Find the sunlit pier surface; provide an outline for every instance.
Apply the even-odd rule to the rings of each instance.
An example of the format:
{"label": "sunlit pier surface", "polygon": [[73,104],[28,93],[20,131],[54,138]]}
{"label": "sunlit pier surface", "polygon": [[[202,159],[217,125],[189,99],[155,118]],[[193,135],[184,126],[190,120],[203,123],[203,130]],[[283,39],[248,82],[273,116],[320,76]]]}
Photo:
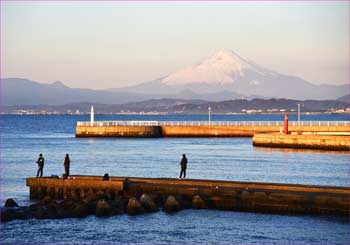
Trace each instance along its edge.
{"label": "sunlit pier surface", "polygon": [[77,175],[71,176],[67,179],[47,177],[39,178],[27,178],[27,186],[30,187],[30,199],[40,199],[45,197],[69,199],[77,200],[86,198],[89,195],[104,192],[112,199],[120,197],[124,198],[139,197],[143,194],[149,194],[155,201],[164,200],[171,195],[175,197],[183,208],[197,208],[227,210],[269,213],[294,214],[331,214],[345,216],[349,216],[350,191],[349,187],[307,185],[249,182],[195,179],[148,178],[126,177],[110,177],[109,180],[102,180],[103,176],[82,176]]}
{"label": "sunlit pier surface", "polygon": [[253,145],[256,146],[267,147],[284,148],[307,149],[323,150],[344,151],[350,151],[350,135],[343,135],[311,134],[291,134],[269,133],[256,133],[253,137]]}
{"label": "sunlit pier surface", "polygon": [[[255,133],[270,132],[281,132],[285,124],[281,121],[93,121],[78,121],[76,128],[76,137],[252,137]],[[320,134],[343,135],[350,135],[350,121],[289,121],[289,132],[298,132]]]}

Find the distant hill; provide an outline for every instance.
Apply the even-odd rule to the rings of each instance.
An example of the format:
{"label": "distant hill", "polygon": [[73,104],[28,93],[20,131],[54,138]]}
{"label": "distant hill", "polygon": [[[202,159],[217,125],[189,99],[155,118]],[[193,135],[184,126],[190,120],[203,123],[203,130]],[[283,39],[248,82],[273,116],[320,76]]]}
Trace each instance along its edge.
{"label": "distant hill", "polygon": [[298,100],[280,99],[255,99],[251,100],[231,100],[219,102],[209,102],[205,104],[196,105],[192,104],[174,105],[171,110],[181,113],[207,113],[209,105],[214,113],[231,113],[229,112],[237,113],[247,111],[255,111],[253,110],[264,112],[293,111],[296,111],[299,103],[301,106],[301,110],[304,112],[323,112],[328,111],[332,109],[343,109],[350,108],[350,103],[342,102],[335,100],[327,100],[323,101],[319,100],[306,100],[302,101]]}
{"label": "distant hill", "polygon": [[69,103],[77,103],[87,101],[95,103],[115,104],[133,101],[140,101],[151,98],[151,95],[146,95],[128,92],[114,92],[102,90],[98,90],[74,88],[70,88],[66,86],[61,82],[57,82],[50,84],[39,83],[27,79],[15,78],[8,78],[4,79],[1,79],[2,87],[1,91],[2,105],[37,105],[41,104],[50,105],[63,105]]}
{"label": "distant hill", "polygon": [[113,90],[99,90],[75,88],[66,87],[62,82],[57,82],[50,84],[41,83],[21,78],[6,78],[1,80],[1,91],[2,105],[6,106],[15,105],[63,105],[71,103],[80,103],[88,101],[92,103],[101,104],[119,104],[131,102],[137,102],[149,99],[156,99],[167,98],[185,100],[207,100],[214,101],[227,100],[239,98],[249,98],[233,92],[223,91],[212,93],[207,93],[199,94],[187,89],[174,93],[156,94],[146,93],[148,94],[133,92]]}
{"label": "distant hill", "polygon": [[95,113],[99,114],[120,113],[167,113],[174,114],[178,113],[189,114],[207,114],[209,105],[214,113],[240,113],[244,112],[261,113],[272,113],[288,111],[296,111],[299,103],[301,106],[301,111],[306,112],[319,112],[334,111],[340,109],[350,108],[350,102],[344,102],[336,100],[304,100],[274,99],[230,100],[218,102],[212,102],[201,100],[162,99],[154,99],[138,102],[134,102],[116,105],[90,103],[75,103],[63,105],[53,105],[49,106],[43,105],[31,105],[3,106],[3,113],[56,113],[60,114],[80,112],[81,113],[90,113],[91,104],[93,104],[95,109]]}
{"label": "distant hill", "polygon": [[253,99],[282,98],[302,100],[331,100],[338,99],[342,101],[349,101],[349,95],[345,95],[349,85],[316,85],[298,77],[281,74],[263,67],[249,60],[244,58],[232,51],[219,51],[202,60],[197,64],[181,69],[161,78],[133,86],[115,89],[98,90],[79,88],[71,88],[60,82],[55,82],[50,84],[33,81],[21,78],[7,78],[1,79],[1,104],[5,106],[16,105],[62,105],[73,103],[91,102],[97,104],[124,104],[130,102],[138,102],[151,99],[167,98],[185,100],[226,101],[240,99]]}
{"label": "distant hill", "polygon": [[346,102],[350,102],[350,94],[348,94],[339,98],[337,99],[340,101]]}

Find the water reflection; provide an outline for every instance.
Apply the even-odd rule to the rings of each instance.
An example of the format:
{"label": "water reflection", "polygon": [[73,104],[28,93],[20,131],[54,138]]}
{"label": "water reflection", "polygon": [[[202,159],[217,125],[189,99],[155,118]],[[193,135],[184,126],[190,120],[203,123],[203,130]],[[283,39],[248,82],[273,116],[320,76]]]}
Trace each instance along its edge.
{"label": "water reflection", "polygon": [[96,144],[96,138],[88,138],[88,142],[87,140],[88,144]]}
{"label": "water reflection", "polygon": [[350,152],[348,151],[337,151],[325,150],[311,149],[307,149],[289,148],[285,148],[269,147],[253,146],[253,150],[258,152],[275,153],[273,152],[288,153],[319,153],[332,154],[337,155],[350,154]]}

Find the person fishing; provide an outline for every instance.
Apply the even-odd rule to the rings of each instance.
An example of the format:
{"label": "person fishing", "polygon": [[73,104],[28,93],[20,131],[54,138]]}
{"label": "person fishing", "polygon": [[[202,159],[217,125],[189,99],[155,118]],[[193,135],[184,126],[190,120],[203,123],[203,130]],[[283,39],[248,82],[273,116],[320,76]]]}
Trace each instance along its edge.
{"label": "person fishing", "polygon": [[42,154],[39,154],[39,157],[37,161],[36,162],[38,165],[37,177],[36,175],[37,179],[38,177],[42,177],[43,173],[44,163],[44,158]]}
{"label": "person fishing", "polygon": [[68,177],[70,173],[69,174],[70,170],[70,161],[69,154],[66,154],[64,161],[64,167],[65,171],[64,178],[67,178]]}
{"label": "person fishing", "polygon": [[182,158],[180,163],[181,167],[180,176],[179,178],[181,179],[183,174],[183,178],[186,178],[187,161],[187,159],[185,153],[184,155],[183,153]]}

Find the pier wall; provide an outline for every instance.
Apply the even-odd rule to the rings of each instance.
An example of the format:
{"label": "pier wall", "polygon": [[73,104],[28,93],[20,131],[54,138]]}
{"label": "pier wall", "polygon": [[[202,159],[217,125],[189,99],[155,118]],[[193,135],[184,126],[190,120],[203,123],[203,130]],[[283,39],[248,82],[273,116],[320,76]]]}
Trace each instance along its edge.
{"label": "pier wall", "polygon": [[[268,132],[279,132],[282,127],[280,126],[202,126],[191,126],[188,125],[184,126],[76,126],[76,137],[252,137],[255,133]],[[288,131],[295,132],[299,132],[297,131],[315,133],[340,132],[350,132],[350,126],[290,126]]]}
{"label": "pier wall", "polygon": [[253,145],[256,146],[270,147],[291,148],[310,149],[329,150],[350,151],[350,136],[330,135],[299,135],[272,133],[259,133],[254,135],[253,140]]}
{"label": "pier wall", "polygon": [[[253,127],[249,126],[245,127],[233,126],[162,126],[162,133],[163,137],[252,137],[257,129]],[[268,130],[273,130],[272,128]]]}
{"label": "pier wall", "polygon": [[97,178],[71,177],[69,179],[57,178],[46,177],[44,178],[27,178],[26,185],[30,187],[30,199],[40,199],[46,196],[50,196],[52,198],[62,198],[66,199],[74,197],[79,197],[83,198],[91,193],[96,193],[101,190],[105,191],[112,195],[118,195],[123,189],[123,185],[124,181],[122,179],[118,179],[109,181],[103,181],[101,177]]}
{"label": "pier wall", "polygon": [[158,126],[76,126],[76,137],[141,137],[139,138],[146,137],[161,137],[162,135],[161,128]]}
{"label": "pier wall", "polygon": [[203,200],[202,208],[242,211],[270,213],[305,214],[332,214],[349,216],[350,188],[346,187],[319,186],[252,182],[219,181],[213,180],[202,180],[188,179],[184,180],[160,178],[154,178],[112,177],[107,181],[102,181],[102,176],[71,176],[71,178],[66,180],[49,178],[27,178],[27,184],[30,188],[30,199],[42,198],[48,195],[57,198],[84,198],[90,193],[97,193],[103,191],[113,197],[121,196],[125,198],[138,197],[145,193],[157,200],[164,200],[170,195],[174,195],[183,207],[193,204],[195,198]]}

